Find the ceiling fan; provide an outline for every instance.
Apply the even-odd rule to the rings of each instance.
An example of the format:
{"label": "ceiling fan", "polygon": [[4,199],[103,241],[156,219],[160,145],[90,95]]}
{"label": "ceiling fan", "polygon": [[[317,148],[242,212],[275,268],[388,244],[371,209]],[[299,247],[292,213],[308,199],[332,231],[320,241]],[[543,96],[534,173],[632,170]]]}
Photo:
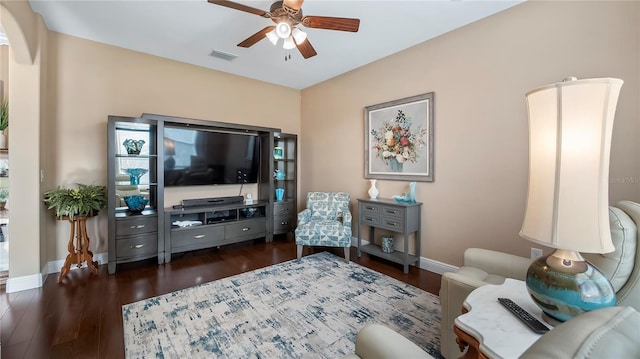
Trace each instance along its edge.
{"label": "ceiling fan", "polygon": [[277,1],[272,4],[269,11],[265,11],[235,2],[223,0],[208,0],[208,2],[214,4],[250,13],[270,19],[277,25],[268,26],[252,35],[236,46],[248,48],[256,43],[266,37],[275,45],[280,38],[284,40],[283,48],[288,49],[297,48],[305,59],[315,56],[317,53],[307,38],[307,34],[298,28],[297,26],[301,24],[306,27],[312,28],[356,32],[358,31],[360,20],[353,18],[348,18],[317,16],[304,16],[301,8],[304,0],[291,0]]}

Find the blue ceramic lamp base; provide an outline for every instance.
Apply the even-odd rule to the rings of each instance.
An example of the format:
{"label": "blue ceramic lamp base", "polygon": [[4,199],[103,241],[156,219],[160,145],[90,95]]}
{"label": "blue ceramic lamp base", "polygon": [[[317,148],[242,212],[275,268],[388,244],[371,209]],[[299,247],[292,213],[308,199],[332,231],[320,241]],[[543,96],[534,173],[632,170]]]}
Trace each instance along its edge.
{"label": "blue ceramic lamp base", "polygon": [[616,294],[611,284],[605,275],[585,260],[577,251],[557,250],[550,255],[538,258],[530,266],[527,273],[526,282],[527,290],[534,301],[551,320],[548,320],[549,324],[554,325],[568,320],[585,312],[606,307],[615,306],[617,302]]}

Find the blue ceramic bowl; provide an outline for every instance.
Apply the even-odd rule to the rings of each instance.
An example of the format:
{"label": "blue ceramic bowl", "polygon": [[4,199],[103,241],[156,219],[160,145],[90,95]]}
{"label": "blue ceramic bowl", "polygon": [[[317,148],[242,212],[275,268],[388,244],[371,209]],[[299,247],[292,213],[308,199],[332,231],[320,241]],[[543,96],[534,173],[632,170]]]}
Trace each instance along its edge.
{"label": "blue ceramic bowl", "polygon": [[123,197],[124,200],[129,210],[135,213],[139,213],[143,211],[145,207],[148,203],[148,200],[144,197],[140,195],[133,195],[131,196],[127,196]]}

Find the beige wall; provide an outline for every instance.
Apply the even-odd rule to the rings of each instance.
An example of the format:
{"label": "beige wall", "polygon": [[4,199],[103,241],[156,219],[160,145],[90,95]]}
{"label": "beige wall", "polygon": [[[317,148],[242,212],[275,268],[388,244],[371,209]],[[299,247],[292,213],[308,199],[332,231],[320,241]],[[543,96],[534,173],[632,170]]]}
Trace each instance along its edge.
{"label": "beige wall", "polygon": [[[528,168],[528,130],[524,95],[528,90],[561,80],[566,76],[589,77],[616,77],[625,80],[619,102],[614,131],[611,166],[611,202],[623,199],[640,200],[637,138],[639,133],[638,86],[639,55],[638,30],[640,2],[527,2],[508,10],[315,86],[303,90],[301,148],[303,177],[301,199],[308,190],[348,191],[354,200],[352,208],[357,209],[355,198],[365,197],[370,183],[364,177],[364,129],[363,108],[367,106],[424,93],[435,91],[435,183],[417,183],[417,199],[423,203],[422,228],[422,256],[455,265],[461,265],[463,249],[474,246],[505,251],[527,256],[532,245],[518,236],[524,211]],[[407,191],[408,182],[378,180],[379,196],[387,198]]]}
{"label": "beige wall", "polygon": [[[106,124],[108,115],[138,116],[143,113],[151,113],[279,128],[286,132],[299,133],[300,115],[300,91],[236,76],[65,35],[51,32],[49,38],[51,85],[47,91],[55,104],[51,114],[53,147],[50,170],[45,176],[53,177],[53,185],[68,185],[76,182],[106,184]],[[187,189],[166,189],[167,206],[177,203],[184,198],[238,194],[239,186],[219,186]],[[65,258],[68,224],[59,223],[55,236],[56,240],[49,241],[49,260]],[[100,223],[89,235],[98,253],[107,251],[106,215],[101,214],[96,222]]]}

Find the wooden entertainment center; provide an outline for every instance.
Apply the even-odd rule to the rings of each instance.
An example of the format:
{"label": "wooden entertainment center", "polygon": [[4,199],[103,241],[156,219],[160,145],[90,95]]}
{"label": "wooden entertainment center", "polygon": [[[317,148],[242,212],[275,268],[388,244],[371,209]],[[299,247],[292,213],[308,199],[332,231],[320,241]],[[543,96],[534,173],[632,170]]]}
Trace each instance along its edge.
{"label": "wooden entertainment center", "polygon": [[[108,165],[108,271],[115,274],[117,264],[157,257],[158,264],[169,262],[173,254],[213,247],[259,238],[271,241],[274,235],[291,231],[295,228],[297,199],[297,136],[293,134],[283,134],[280,129],[150,114],[143,114],[139,117],[108,116]],[[165,173],[172,175],[181,167],[176,165],[176,158],[182,155],[166,144],[165,127],[254,136],[259,150],[259,166],[257,173],[257,192],[251,202],[239,196],[231,201],[211,199],[200,203],[197,198],[183,201],[184,207],[170,202],[165,209],[165,184],[172,185],[174,179],[165,179]],[[141,213],[132,212],[125,203],[125,197],[140,196],[149,201]],[[129,140],[143,144],[137,153],[132,153],[123,142]],[[242,188],[245,172],[243,168],[237,168],[237,184]],[[284,198],[276,200],[276,188],[284,189]],[[203,186],[204,197],[210,197],[212,186]],[[274,171],[281,172],[277,179]],[[229,157],[235,154],[224,153]]]}

